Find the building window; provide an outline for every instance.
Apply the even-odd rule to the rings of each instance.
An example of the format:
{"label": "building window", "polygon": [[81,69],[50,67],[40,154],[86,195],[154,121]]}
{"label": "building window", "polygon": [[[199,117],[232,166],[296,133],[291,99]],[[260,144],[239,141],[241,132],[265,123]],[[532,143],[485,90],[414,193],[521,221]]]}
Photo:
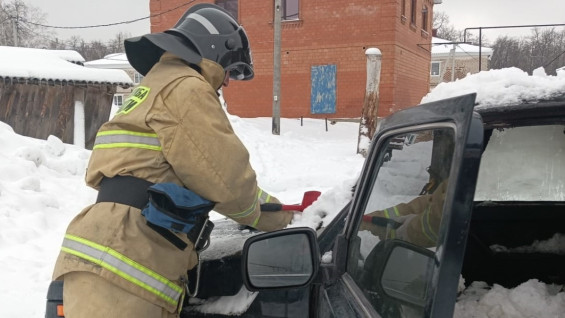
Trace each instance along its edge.
{"label": "building window", "polygon": [[411,13],[410,18],[411,18],[410,22],[415,25],[416,23],[416,6],[417,0],[411,0]]}
{"label": "building window", "polygon": [[440,62],[431,62],[430,75],[433,76],[439,76],[440,74]]}
{"label": "building window", "polygon": [[135,72],[134,77],[134,84],[138,84],[142,81],[143,77],[144,76],[137,72]]}
{"label": "building window", "polygon": [[424,5],[422,11],[422,30],[427,31],[428,31],[428,10],[427,6]]}
{"label": "building window", "polygon": [[113,105],[116,106],[122,106],[123,102],[123,95],[121,94],[117,94],[113,96]]}
{"label": "building window", "polygon": [[223,8],[231,14],[232,14],[234,18],[238,21],[238,0],[215,0],[215,4]]}
{"label": "building window", "polygon": [[282,13],[282,20],[298,20],[299,18],[299,0],[283,0],[281,1],[283,10]]}

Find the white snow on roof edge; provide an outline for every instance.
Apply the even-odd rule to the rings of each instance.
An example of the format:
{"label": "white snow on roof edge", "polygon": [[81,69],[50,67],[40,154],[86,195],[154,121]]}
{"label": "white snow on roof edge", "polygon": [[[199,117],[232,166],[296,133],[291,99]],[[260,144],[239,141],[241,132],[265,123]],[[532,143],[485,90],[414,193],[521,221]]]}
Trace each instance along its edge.
{"label": "white snow on roof edge", "polygon": [[115,53],[104,56],[104,58],[85,62],[83,66],[94,68],[105,68],[128,69],[133,69],[129,62],[125,53]]}
{"label": "white snow on roof edge", "polygon": [[32,50],[37,50],[38,54],[50,54],[56,57],[58,57],[64,60],[75,63],[84,63],[85,61],[84,57],[78,52],[73,50],[56,50],[34,49],[29,49]]}
{"label": "white snow on roof edge", "polygon": [[48,50],[0,46],[0,77],[14,79],[32,79],[73,82],[100,83],[127,86],[132,86],[133,82],[126,72],[122,70],[97,69],[89,68],[69,62],[69,60],[82,63],[84,59],[78,52],[69,50]]}
{"label": "white snow on roof edge", "polygon": [[480,50],[482,56],[489,56],[493,54],[494,50],[489,47],[475,45],[464,43],[456,43],[436,37],[432,37],[432,44],[431,48],[433,56],[449,56],[454,46],[455,46],[455,54],[459,56],[478,56]]}

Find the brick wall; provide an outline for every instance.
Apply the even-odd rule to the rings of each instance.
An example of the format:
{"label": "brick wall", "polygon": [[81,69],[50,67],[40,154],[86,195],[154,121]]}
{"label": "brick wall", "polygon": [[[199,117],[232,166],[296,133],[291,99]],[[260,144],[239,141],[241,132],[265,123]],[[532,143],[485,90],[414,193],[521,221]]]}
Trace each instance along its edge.
{"label": "brick wall", "polygon": [[[416,23],[412,25],[409,18],[401,18],[401,0],[323,0],[300,0],[300,19],[296,21],[286,21],[282,22],[281,81],[281,117],[317,117],[346,118],[359,117],[365,94],[366,76],[366,62],[365,49],[376,46],[382,53],[382,65],[380,89],[379,116],[385,116],[397,110],[418,104],[429,88],[430,46],[431,36],[422,31],[422,6],[427,6],[429,13],[433,10],[433,0],[417,0]],[[239,0],[239,21],[245,28],[250,39],[254,62],[255,77],[252,81],[241,82],[231,81],[229,87],[224,90],[230,113],[244,117],[267,117],[272,115],[273,93],[273,0]],[[336,114],[315,115],[310,112],[311,66],[333,64],[337,65],[336,84]],[[151,19],[151,32],[160,32],[171,27],[187,8],[183,7],[168,14]],[[150,0],[151,15],[157,14],[186,3],[182,0]],[[405,0],[409,16],[411,0]],[[427,29],[431,30],[431,13]],[[194,1],[198,3],[214,1]]]}
{"label": "brick wall", "polygon": [[[430,85],[430,89],[435,88],[439,83],[452,81],[453,65],[456,72],[453,75],[453,79],[455,80],[464,78],[468,74],[474,74],[479,72],[479,64],[478,62],[479,58],[478,54],[469,54],[469,53],[463,56],[456,55],[454,60],[449,56],[435,58],[434,61],[440,62],[440,76],[431,76]],[[488,70],[489,56],[482,56],[481,59],[482,63],[481,70]]]}

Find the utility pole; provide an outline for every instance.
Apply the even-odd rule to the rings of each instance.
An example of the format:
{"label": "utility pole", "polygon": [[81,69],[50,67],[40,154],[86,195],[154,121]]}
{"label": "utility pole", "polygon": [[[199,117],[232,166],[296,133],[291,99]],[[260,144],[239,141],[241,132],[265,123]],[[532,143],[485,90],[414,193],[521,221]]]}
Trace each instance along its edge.
{"label": "utility pole", "polygon": [[[6,20],[2,21],[2,23],[0,23],[0,35],[5,34],[4,29],[4,27],[3,22]],[[0,0],[0,10],[4,12],[4,8],[2,2],[2,0]],[[0,41],[5,40],[3,39],[4,38],[0,39]]]}
{"label": "utility pole", "polygon": [[12,17],[13,33],[13,37],[14,47],[18,47],[18,25],[17,27],[19,15],[17,3],[15,6],[16,12],[16,16],[14,17]]}
{"label": "utility pole", "polygon": [[[454,82],[455,80],[455,57],[456,49],[456,45],[454,42],[451,52],[452,65],[451,70],[451,82]],[[480,69],[479,70],[480,72]]]}
{"label": "utility pole", "polygon": [[13,41],[14,47],[17,47],[18,45],[18,39],[17,16],[12,18],[13,32],[12,31],[13,37]]}
{"label": "utility pole", "polygon": [[274,13],[274,23],[273,21],[274,29],[274,58],[273,81],[273,104],[272,127],[272,135],[280,135],[280,70],[281,58],[280,54],[281,50],[281,0],[275,0]]}
{"label": "utility pole", "polygon": [[377,127],[378,115],[379,93],[380,78],[382,65],[382,52],[377,48],[370,48],[365,51],[367,62],[367,76],[365,96],[360,122],[357,149],[357,153],[362,155],[366,158],[368,153],[370,144]]}

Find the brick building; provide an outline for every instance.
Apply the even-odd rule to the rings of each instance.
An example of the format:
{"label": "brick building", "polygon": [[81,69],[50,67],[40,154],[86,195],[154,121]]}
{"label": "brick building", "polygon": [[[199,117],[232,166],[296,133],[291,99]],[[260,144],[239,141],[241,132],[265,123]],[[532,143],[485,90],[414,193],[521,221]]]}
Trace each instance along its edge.
{"label": "brick building", "polygon": [[[366,48],[377,47],[382,53],[382,66],[380,88],[379,117],[418,103],[429,90],[431,33],[433,5],[442,0],[282,0],[283,8],[281,55],[281,117],[305,117],[352,118],[360,116],[365,94],[366,78]],[[230,113],[243,117],[268,117],[272,115],[273,95],[273,22],[274,0],[198,0],[191,3],[209,2],[221,5],[233,13],[245,28],[250,39],[254,63],[255,77],[252,81],[242,82],[231,81],[229,87],[224,90]],[[173,26],[186,9],[185,0],[150,0],[151,22],[151,32],[161,32]],[[315,98],[311,98],[319,88],[330,94],[330,105],[320,108]],[[167,11],[180,6],[177,10]]]}

